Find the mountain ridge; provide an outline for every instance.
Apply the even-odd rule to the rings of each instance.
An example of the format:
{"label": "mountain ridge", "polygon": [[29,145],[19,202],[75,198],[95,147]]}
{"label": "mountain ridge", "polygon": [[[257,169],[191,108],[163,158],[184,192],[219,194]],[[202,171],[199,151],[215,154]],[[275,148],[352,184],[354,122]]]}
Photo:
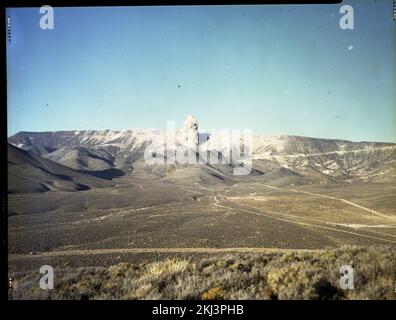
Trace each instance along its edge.
{"label": "mountain ridge", "polygon": [[30,152],[8,144],[8,193],[40,192],[53,191],[77,191],[88,190],[94,187],[98,187],[111,186],[110,182],[88,174],[83,172],[77,171],[61,164],[39,156]]}
{"label": "mountain ridge", "polygon": [[[289,135],[263,136],[254,135],[252,139],[252,176],[262,175],[264,180],[288,184],[349,182],[388,181],[396,178],[396,144],[387,142],[356,142],[339,139],[326,139]],[[15,146],[39,156],[56,162],[76,170],[95,173],[108,170],[119,170],[115,176],[136,174],[149,177],[156,176],[162,178],[172,176],[180,178],[181,174],[161,166],[153,167],[144,162],[144,152],[150,144],[163,144],[165,130],[153,129],[135,129],[116,131],[108,130],[90,130],[35,132],[23,131],[9,137],[8,141]],[[205,144],[216,146],[215,152],[222,155],[229,146],[226,132],[200,132],[197,119],[189,115],[180,129],[176,131],[176,144],[186,145],[190,148]],[[219,163],[214,168],[222,174],[221,181],[230,181],[236,178],[230,174],[235,163],[227,164]],[[214,167],[207,164],[204,175],[210,175]],[[243,134],[238,142],[244,146],[245,142]],[[176,171],[186,167],[176,163]]]}

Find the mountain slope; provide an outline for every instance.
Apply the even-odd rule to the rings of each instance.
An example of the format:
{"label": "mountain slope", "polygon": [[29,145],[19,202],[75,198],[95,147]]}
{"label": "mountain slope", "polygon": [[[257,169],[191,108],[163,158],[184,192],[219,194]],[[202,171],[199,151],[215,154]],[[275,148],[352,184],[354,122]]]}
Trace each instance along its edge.
{"label": "mountain slope", "polygon": [[[344,140],[326,139],[284,135],[282,136],[253,136],[252,143],[253,175],[263,174],[263,179],[268,180],[270,176],[276,179],[281,178],[282,182],[298,183],[325,183],[336,182],[379,181],[386,182],[396,178],[396,144],[379,142],[353,142]],[[144,152],[149,145],[164,146],[164,152],[170,149],[165,143],[167,135],[164,131],[152,129],[137,129],[122,131],[93,131],[21,132],[9,137],[9,142],[26,150],[30,150],[41,156],[58,162],[75,169],[96,172],[103,170],[119,170],[118,175],[136,173],[144,174],[151,173],[155,176],[166,177],[159,164],[154,168],[144,164]],[[197,120],[190,115],[177,132],[175,138],[176,145],[184,145],[191,149],[200,146],[209,145],[211,150],[225,156],[229,147],[227,134],[223,132],[199,132]],[[232,166],[236,164],[232,162],[228,164],[209,164],[208,170],[213,167],[224,175],[232,179]],[[239,142],[244,146],[243,134]],[[170,174],[172,170],[164,170]],[[272,175],[267,174],[272,171]]]}
{"label": "mountain slope", "polygon": [[76,191],[87,190],[94,187],[110,186],[111,183],[102,179],[86,174],[77,171],[29,152],[8,144],[8,193],[21,193],[44,192],[52,190],[57,191]]}
{"label": "mountain slope", "polygon": [[51,160],[62,164],[68,167],[78,170],[100,171],[110,169],[114,167],[113,160],[114,162],[114,157],[106,151],[100,149],[96,149],[79,147],[62,147],[50,153],[45,154],[44,157]]}

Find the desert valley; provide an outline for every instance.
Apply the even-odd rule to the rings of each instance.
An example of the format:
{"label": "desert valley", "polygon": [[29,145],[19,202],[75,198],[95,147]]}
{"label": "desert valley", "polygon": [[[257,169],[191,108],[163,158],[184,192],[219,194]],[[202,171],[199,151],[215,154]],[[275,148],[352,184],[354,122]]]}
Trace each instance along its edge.
{"label": "desert valley", "polygon": [[[392,143],[372,142],[356,142],[293,136],[253,136],[251,174],[244,176],[232,175],[235,163],[223,164],[146,164],[143,150],[156,138],[158,130],[140,129],[123,131],[88,131],[20,132],[8,138],[9,242],[9,273],[27,272],[38,269],[43,264],[73,268],[86,267],[108,267],[120,263],[152,262],[163,259],[209,259],[238,254],[279,254],[313,252],[335,249],[344,246],[396,248],[396,145]],[[182,143],[185,135],[200,137],[197,118],[189,116],[176,134],[178,143]],[[209,133],[203,143],[220,138]]]}

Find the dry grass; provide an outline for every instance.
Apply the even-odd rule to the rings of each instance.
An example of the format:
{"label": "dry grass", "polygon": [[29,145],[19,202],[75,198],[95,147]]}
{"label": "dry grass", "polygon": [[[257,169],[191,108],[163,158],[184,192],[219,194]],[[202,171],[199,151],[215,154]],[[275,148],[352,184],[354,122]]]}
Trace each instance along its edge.
{"label": "dry grass", "polygon": [[147,268],[147,274],[153,276],[157,277],[161,276],[165,274],[176,273],[184,272],[187,268],[189,264],[189,262],[185,260],[175,259],[166,259],[166,260],[158,262],[154,262],[148,265]]}
{"label": "dry grass", "polygon": [[[37,271],[11,275],[14,279],[13,299],[79,299],[83,298],[96,299],[395,299],[396,252],[389,247],[343,247],[339,249],[311,252],[301,252],[256,254],[223,255],[205,259],[179,259],[175,258],[137,264],[121,263],[108,268],[65,268],[55,269],[55,289],[50,291],[41,290],[38,285],[40,275]],[[339,286],[339,268],[346,264],[352,265],[355,272],[355,290],[342,290]]]}

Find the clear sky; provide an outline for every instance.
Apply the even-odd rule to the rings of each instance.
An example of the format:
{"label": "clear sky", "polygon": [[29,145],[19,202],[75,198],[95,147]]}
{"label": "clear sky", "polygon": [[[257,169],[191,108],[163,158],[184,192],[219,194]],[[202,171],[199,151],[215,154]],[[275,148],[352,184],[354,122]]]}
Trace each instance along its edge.
{"label": "clear sky", "polygon": [[20,131],[43,131],[101,129],[166,128],[166,120],[175,120],[178,126],[189,113],[197,117],[201,128],[253,129],[254,134],[288,134],[327,138],[338,138],[359,141],[383,141],[396,142],[396,25],[392,17],[392,0],[360,0],[343,2],[354,7],[354,30],[343,30],[339,27],[340,5],[247,6],[205,6],[94,8],[55,8],[55,30],[41,30],[39,26],[39,8],[8,9],[7,13],[12,19],[12,39],[7,45],[8,113],[8,135]]}

